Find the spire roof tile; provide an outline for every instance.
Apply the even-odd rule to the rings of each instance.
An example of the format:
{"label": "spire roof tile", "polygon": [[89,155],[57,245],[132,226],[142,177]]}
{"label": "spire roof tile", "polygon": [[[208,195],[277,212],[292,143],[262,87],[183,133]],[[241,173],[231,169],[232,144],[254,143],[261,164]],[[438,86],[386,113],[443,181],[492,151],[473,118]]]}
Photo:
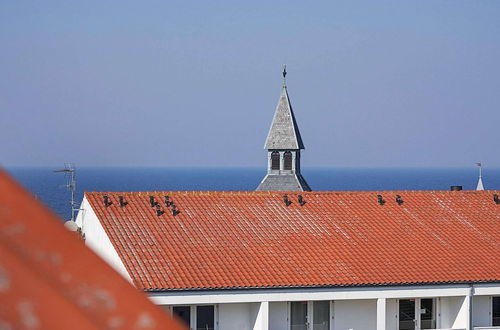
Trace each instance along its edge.
{"label": "spire roof tile", "polygon": [[304,147],[300,133],[295,118],[289,98],[286,86],[283,86],[282,92],[274,116],[264,147],[266,149],[274,149],[293,150],[304,149]]}

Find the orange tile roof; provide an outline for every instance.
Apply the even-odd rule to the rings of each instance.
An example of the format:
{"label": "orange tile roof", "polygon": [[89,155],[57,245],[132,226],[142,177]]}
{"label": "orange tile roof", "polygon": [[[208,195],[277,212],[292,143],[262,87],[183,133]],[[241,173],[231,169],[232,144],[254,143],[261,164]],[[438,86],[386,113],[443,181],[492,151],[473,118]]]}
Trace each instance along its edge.
{"label": "orange tile roof", "polygon": [[60,219],[38,202],[4,172],[0,170],[0,321],[2,329],[165,329],[178,330],[185,329],[158,307],[153,305],[143,293],[139,292],[82,243],[75,233],[70,232],[65,229]]}
{"label": "orange tile roof", "polygon": [[[317,192],[287,193],[291,204],[286,206],[283,199],[284,192],[149,192],[119,193],[89,192],[85,194],[137,287],[146,290],[221,289],[240,288],[305,287],[414,284],[460,282],[500,282],[500,206],[492,197],[499,191],[382,191],[378,192]],[[180,212],[175,217],[164,202],[164,196],[169,196]],[[155,197],[163,214],[159,216],[149,202],[150,195]],[[103,201],[103,195],[108,195],[112,204],[105,208]],[[118,196],[123,196],[128,205],[120,208]],[[377,201],[377,194],[382,195],[386,203],[380,206]],[[299,193],[306,202],[302,207],[298,202]],[[401,195],[403,202],[400,206],[396,202],[396,195]]]}

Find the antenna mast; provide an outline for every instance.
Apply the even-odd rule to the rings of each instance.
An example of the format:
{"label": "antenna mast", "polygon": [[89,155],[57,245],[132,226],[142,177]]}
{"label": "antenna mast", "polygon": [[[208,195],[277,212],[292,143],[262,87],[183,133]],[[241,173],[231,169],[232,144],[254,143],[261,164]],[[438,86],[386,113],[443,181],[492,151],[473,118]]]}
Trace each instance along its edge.
{"label": "antenna mast", "polygon": [[65,163],[65,168],[60,170],[55,170],[52,172],[60,173],[64,173],[66,178],[67,178],[67,184],[63,186],[65,187],[70,191],[71,195],[70,203],[71,211],[71,221],[75,221],[75,211],[79,211],[76,207],[75,199],[76,183],[76,170],[73,164],[71,163]]}

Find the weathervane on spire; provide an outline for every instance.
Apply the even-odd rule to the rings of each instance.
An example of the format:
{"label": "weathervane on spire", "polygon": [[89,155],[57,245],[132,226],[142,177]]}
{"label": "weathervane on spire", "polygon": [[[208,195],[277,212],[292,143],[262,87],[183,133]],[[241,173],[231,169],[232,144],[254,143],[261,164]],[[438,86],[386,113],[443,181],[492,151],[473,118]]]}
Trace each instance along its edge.
{"label": "weathervane on spire", "polygon": [[283,79],[283,88],[286,88],[286,77],[287,73],[286,68],[286,64],[284,64],[283,67],[283,73],[282,71]]}

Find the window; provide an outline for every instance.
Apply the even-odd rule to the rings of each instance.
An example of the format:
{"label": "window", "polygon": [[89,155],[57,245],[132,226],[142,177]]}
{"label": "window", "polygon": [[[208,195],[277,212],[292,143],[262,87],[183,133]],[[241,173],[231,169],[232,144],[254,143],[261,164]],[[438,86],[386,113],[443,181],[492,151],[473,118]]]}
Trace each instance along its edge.
{"label": "window", "polygon": [[415,312],[415,299],[400,299],[399,302],[399,330],[415,330],[416,323]]}
{"label": "window", "polygon": [[174,315],[178,317],[182,322],[184,324],[188,327],[190,326],[191,313],[190,312],[191,307],[189,306],[173,306],[172,310]]}
{"label": "window", "polygon": [[316,301],[312,302],[302,301],[290,303],[290,330],[329,330],[330,326],[330,301]]}
{"label": "window", "polygon": [[500,297],[492,297],[492,325],[495,326],[500,326]]}
{"label": "window", "polygon": [[330,328],[330,301],[314,301],[313,304],[313,330],[329,330]]}
{"label": "window", "polygon": [[291,330],[307,330],[307,302],[291,302]]}
{"label": "window", "polygon": [[216,318],[215,314],[216,309],[215,305],[185,306],[172,306],[171,308],[172,314],[176,316],[188,329],[197,330],[215,330]]}
{"label": "window", "polygon": [[196,329],[199,330],[214,330],[215,321],[214,318],[214,306],[212,305],[209,305],[205,306],[197,306],[196,311]]}
{"label": "window", "polygon": [[286,151],[284,154],[284,170],[292,170],[292,153],[290,151]]}
{"label": "window", "polygon": [[435,329],[436,327],[436,317],[434,299],[421,299],[420,302],[420,311],[421,325],[421,329]]}
{"label": "window", "polygon": [[418,325],[418,329],[436,329],[436,306],[434,298],[417,298],[415,299],[399,299],[399,314],[398,318],[399,326],[399,330],[416,330]]}
{"label": "window", "polygon": [[274,150],[271,154],[271,170],[279,170],[280,168],[280,156],[279,152],[275,151]]}

